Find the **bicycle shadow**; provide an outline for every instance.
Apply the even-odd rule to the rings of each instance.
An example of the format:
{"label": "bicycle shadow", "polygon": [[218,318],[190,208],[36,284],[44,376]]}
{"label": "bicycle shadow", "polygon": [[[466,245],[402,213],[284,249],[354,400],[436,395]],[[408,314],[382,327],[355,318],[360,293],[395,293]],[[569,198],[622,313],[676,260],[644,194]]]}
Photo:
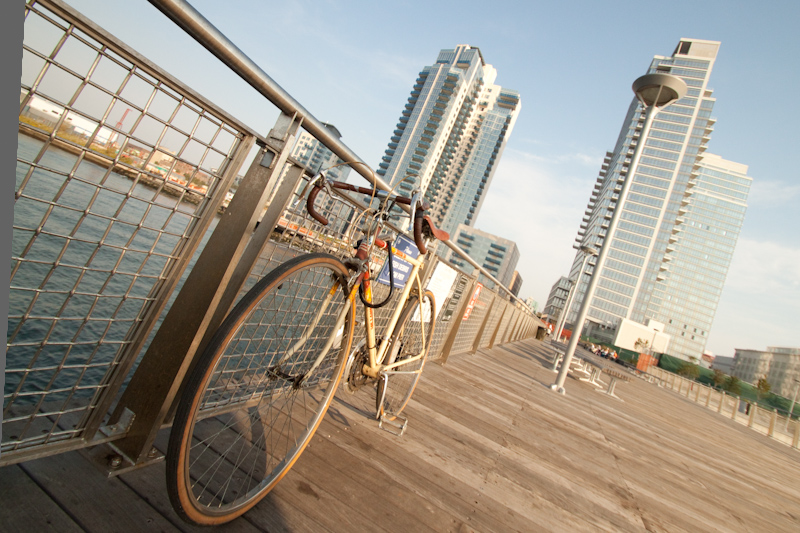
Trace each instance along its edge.
{"label": "bicycle shadow", "polygon": [[375,419],[375,392],[374,387],[365,387],[355,393],[346,392],[340,388],[337,392],[331,404],[328,409],[326,416],[345,427],[352,427],[366,421]]}

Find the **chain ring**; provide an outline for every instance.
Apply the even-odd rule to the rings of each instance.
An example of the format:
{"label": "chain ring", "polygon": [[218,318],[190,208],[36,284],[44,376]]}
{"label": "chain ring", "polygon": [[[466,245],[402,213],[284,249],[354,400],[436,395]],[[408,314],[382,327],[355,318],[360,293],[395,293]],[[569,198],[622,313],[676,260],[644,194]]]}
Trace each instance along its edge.
{"label": "chain ring", "polygon": [[348,357],[344,370],[343,381],[343,389],[350,394],[354,394],[360,390],[364,385],[374,383],[375,380],[362,373],[362,369],[364,365],[368,364],[368,353],[366,347],[366,340],[362,339],[353,349]]}

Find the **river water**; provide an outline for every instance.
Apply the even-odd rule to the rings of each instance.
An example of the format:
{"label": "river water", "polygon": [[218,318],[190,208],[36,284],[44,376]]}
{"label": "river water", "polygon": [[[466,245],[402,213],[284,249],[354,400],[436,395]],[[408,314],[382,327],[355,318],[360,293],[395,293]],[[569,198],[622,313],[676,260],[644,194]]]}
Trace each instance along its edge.
{"label": "river water", "polygon": [[[116,364],[117,355],[140,320],[144,309],[173,266],[175,257],[190,231],[196,206],[167,195],[120,174],[108,173],[106,167],[84,160],[75,168],[78,156],[50,145],[39,165],[26,182],[30,165],[45,144],[40,140],[20,134],[18,138],[18,159],[16,173],[16,190],[19,196],[14,207],[14,226],[12,244],[4,407],[10,402],[29,404],[43,399],[63,401],[92,395],[102,387]],[[217,216],[202,242],[202,247],[216,224]],[[74,170],[74,178],[62,175]]]}

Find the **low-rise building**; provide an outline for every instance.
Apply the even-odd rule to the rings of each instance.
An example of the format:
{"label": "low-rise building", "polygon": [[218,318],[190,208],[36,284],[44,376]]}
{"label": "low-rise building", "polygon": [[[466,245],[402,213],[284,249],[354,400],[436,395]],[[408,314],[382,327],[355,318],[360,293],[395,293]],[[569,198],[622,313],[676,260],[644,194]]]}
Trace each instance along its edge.
{"label": "low-rise building", "polygon": [[765,350],[736,349],[731,375],[749,383],[756,384],[760,378],[765,377],[771,386],[771,392],[788,398],[793,395],[800,379],[800,348],[774,347],[769,347]]}
{"label": "low-rise building", "polygon": [[[515,242],[463,224],[459,224],[455,234],[451,236],[451,240],[477,263],[485,268],[499,281],[506,287],[510,286],[520,254]],[[451,251],[448,260],[455,266],[471,272],[472,268],[456,253]],[[488,279],[481,282],[486,282],[493,285]]]}

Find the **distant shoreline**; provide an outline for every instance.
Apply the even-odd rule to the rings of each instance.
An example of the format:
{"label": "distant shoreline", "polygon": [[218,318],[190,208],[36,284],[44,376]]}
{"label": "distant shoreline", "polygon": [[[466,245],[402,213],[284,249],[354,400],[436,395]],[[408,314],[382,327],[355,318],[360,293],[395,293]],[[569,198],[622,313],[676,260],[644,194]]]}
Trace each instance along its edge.
{"label": "distant shoreline", "polygon": [[[141,183],[149,188],[158,189],[170,196],[195,205],[200,203],[204,196],[171,183],[163,177],[151,175],[144,170],[133,170],[110,159],[94,152],[82,149],[57,137],[53,137],[20,122],[18,133],[45,142],[49,142],[56,147],[74,155],[84,154],[84,159],[106,168],[113,167],[112,172]],[[219,213],[223,212],[224,208],[220,206]]]}

